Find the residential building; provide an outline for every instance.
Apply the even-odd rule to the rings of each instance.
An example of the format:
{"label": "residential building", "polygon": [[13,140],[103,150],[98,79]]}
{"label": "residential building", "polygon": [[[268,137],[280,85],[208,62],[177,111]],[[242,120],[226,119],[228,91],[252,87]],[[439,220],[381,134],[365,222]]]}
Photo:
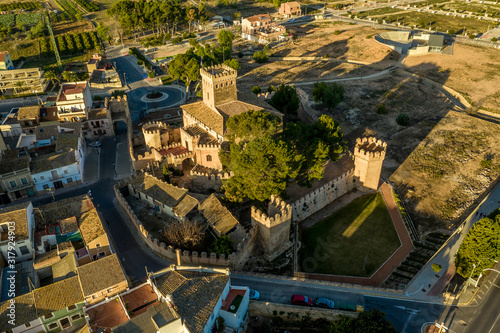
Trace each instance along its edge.
{"label": "residential building", "polygon": [[38,105],[34,105],[36,106],[20,107],[17,113],[17,118],[19,122],[24,133],[29,134],[33,134],[35,130],[38,126],[43,124],[44,126],[51,125],[59,124],[60,122],[58,116],[56,107],[42,107]]}
{"label": "residential building", "polygon": [[167,302],[147,308],[146,312],[142,313],[119,325],[113,327],[112,332],[117,333],[144,332],[175,333],[189,333],[182,324],[182,320],[172,307]]}
{"label": "residential building", "polygon": [[102,259],[91,262],[88,264],[77,268],[78,272],[78,276],[86,303],[90,305],[97,303],[103,300],[126,290],[129,286],[128,280],[125,275],[116,254],[113,254]]}
{"label": "residential building", "polygon": [[0,52],[0,70],[9,70],[14,69],[14,66],[12,60],[8,51],[2,51],[4,52]]}
{"label": "residential building", "polygon": [[188,194],[188,190],[171,185],[148,174],[142,173],[131,179],[128,184],[129,193],[142,200],[152,207],[155,211],[159,211],[172,217],[174,217],[182,221],[187,217],[187,215],[195,209],[199,203],[199,201]]}
{"label": "residential building", "polygon": [[157,294],[161,295],[167,302],[171,304],[182,319],[186,330],[191,333],[208,333],[217,331],[217,319],[220,315],[224,319],[226,327],[235,332],[243,332],[248,315],[249,293],[248,287],[241,287],[231,286],[229,270],[216,269],[200,267],[195,269],[173,265],[163,270],[150,275],[149,281]]}
{"label": "residential building", "polygon": [[199,208],[200,213],[205,217],[208,223],[214,232],[219,237],[222,235],[227,235],[233,240],[233,244],[239,244],[244,239],[246,232],[240,223],[226,207],[222,205],[218,198],[212,193],[207,199],[203,201]]}
{"label": "residential building", "polygon": [[301,7],[299,3],[297,2],[289,2],[285,3],[281,3],[279,10],[279,14],[285,17],[295,16],[293,15],[300,16],[301,14]]}
{"label": "residential building", "polygon": [[118,74],[113,66],[111,61],[104,56],[98,54],[94,54],[87,63],[87,69],[89,73],[90,77],[89,82],[90,87],[102,89],[103,88],[111,88],[109,87],[121,88],[122,84],[121,80]]}
{"label": "residential building", "polygon": [[[19,263],[24,261],[33,259],[35,254],[34,247],[34,233],[35,229],[33,213],[33,206],[31,202],[28,202],[4,208],[0,210],[0,250],[3,256],[6,260],[15,260],[15,263]],[[8,250],[10,246],[14,240],[14,250]],[[14,231],[14,235],[9,235],[9,231]],[[12,263],[8,261],[8,265]]]}
{"label": "residential building", "polygon": [[55,150],[48,150],[45,152],[40,152],[31,162],[31,171],[34,183],[38,192],[73,186],[80,183],[82,178],[84,162],[83,145],[81,136],[81,132],[77,133],[61,133],[57,134]]}
{"label": "residential building", "polygon": [[47,286],[35,289],[29,293],[17,297],[12,300],[15,307],[15,319],[13,323],[8,321],[7,314],[11,313],[9,306],[13,303],[9,300],[0,304],[0,332],[8,332],[19,333],[23,332],[30,333],[46,332],[53,333],[74,327],[85,326],[85,319],[83,310],[84,300],[77,276],[57,282]]}
{"label": "residential building", "polygon": [[[10,93],[17,93],[26,92],[39,93],[44,92],[47,86],[48,86],[48,82],[43,75],[45,73],[39,68],[28,68],[24,69],[0,70],[0,92],[3,93],[9,92]],[[22,82],[22,86],[19,87],[17,82]]]}
{"label": "residential building", "polygon": [[0,195],[0,204],[5,204],[22,198],[34,196],[36,192],[30,169],[30,156],[26,155],[20,155],[21,151],[17,150],[5,150],[0,156],[0,188],[4,195]]}
{"label": "residential building", "polygon": [[59,119],[67,122],[72,121],[78,121],[85,120],[87,113],[92,106],[92,100],[89,87],[87,81],[79,81],[81,82],[69,83],[62,83],[57,98],[56,103]]}
{"label": "residential building", "polygon": [[98,109],[92,109],[88,112],[87,117],[86,127],[87,133],[87,137],[94,138],[105,136],[113,136],[112,124],[110,122],[108,115],[108,108],[100,108]]}
{"label": "residential building", "polygon": [[94,208],[82,214],[78,219],[78,225],[85,247],[76,251],[79,265],[83,265],[96,260],[103,258],[112,254],[110,243],[96,209]]}
{"label": "residential building", "polygon": [[0,124],[0,128],[1,134],[6,145],[10,149],[15,149],[18,142],[19,137],[22,132],[21,126],[17,118],[18,108],[13,108],[6,116]]}
{"label": "residential building", "polygon": [[273,23],[270,14],[260,14],[242,19],[242,37],[244,38],[258,43],[265,44],[285,38],[286,30],[284,26]]}

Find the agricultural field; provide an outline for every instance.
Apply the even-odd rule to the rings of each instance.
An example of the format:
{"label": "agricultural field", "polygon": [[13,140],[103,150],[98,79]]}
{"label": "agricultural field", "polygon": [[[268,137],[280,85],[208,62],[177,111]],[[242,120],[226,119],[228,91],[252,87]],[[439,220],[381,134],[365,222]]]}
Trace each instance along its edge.
{"label": "agricultural field", "polygon": [[0,3],[0,11],[7,11],[19,9],[32,10],[38,9],[42,9],[43,7],[42,3],[38,1],[34,2],[9,1],[11,2],[5,3]]}
{"label": "agricultural field", "polygon": [[0,27],[11,27],[15,26],[15,14],[2,14],[4,15],[0,15]]}
{"label": "agricultural field", "polygon": [[75,0],[76,3],[86,10],[86,11],[91,12],[99,11],[100,9],[98,4],[89,0]]}
{"label": "agricultural field", "polygon": [[10,27],[23,25],[28,26],[32,26],[37,24],[41,19],[41,13],[29,13],[25,14],[0,14],[0,27]]}

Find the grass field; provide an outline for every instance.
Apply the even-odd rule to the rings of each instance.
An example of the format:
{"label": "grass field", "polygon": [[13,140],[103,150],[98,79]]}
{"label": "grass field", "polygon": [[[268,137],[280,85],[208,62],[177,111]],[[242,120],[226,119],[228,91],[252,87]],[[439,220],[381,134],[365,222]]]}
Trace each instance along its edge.
{"label": "grass field", "polygon": [[385,262],[400,245],[399,239],[382,196],[380,193],[361,196],[329,217],[309,228],[302,230],[302,245],[299,255],[299,263],[303,271],[313,273],[343,275],[369,277]]}

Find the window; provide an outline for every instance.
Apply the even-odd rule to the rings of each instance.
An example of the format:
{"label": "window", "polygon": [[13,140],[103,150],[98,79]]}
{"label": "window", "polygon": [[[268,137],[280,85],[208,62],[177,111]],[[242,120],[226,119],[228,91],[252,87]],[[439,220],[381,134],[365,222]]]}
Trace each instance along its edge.
{"label": "window", "polygon": [[81,315],[80,314],[76,314],[76,315],[71,316],[71,320],[74,321],[75,321],[81,318]]}
{"label": "window", "polygon": [[20,247],[20,250],[22,255],[26,255],[30,253],[30,252],[27,247],[27,246],[24,245]]}
{"label": "window", "polygon": [[99,252],[98,254],[99,258],[104,258],[106,255],[106,253],[104,252]]}
{"label": "window", "polygon": [[207,155],[206,158],[207,158],[207,162],[213,161],[212,160],[212,156],[211,155]]}
{"label": "window", "polygon": [[44,190],[48,190],[49,189],[49,185],[48,184],[44,184],[43,187]]}
{"label": "window", "polygon": [[96,249],[97,248],[101,247],[100,243],[97,243],[96,245]]}
{"label": "window", "polygon": [[64,174],[68,174],[68,171],[66,170],[64,170]]}
{"label": "window", "polygon": [[10,184],[12,188],[15,188],[17,186],[16,181],[10,181]]}
{"label": "window", "polygon": [[67,317],[60,320],[60,323],[63,329],[70,327],[71,327],[71,325],[70,321]]}
{"label": "window", "polygon": [[48,325],[49,329],[49,330],[53,330],[57,328],[59,328],[59,326],[57,322],[53,322],[55,323],[52,323]]}
{"label": "window", "polygon": [[54,317],[52,313],[48,314],[44,316],[45,319],[49,319]]}
{"label": "window", "polygon": [[26,184],[25,185],[28,183],[26,178],[22,178],[21,180],[22,184]]}
{"label": "window", "polygon": [[28,323],[25,323],[25,327],[27,328],[31,327],[31,325],[28,321]]}
{"label": "window", "polygon": [[113,290],[113,288],[109,288],[105,291],[108,293],[111,293]]}
{"label": "window", "polygon": [[75,309],[78,307],[74,304],[72,305],[67,307],[68,311],[70,311]]}
{"label": "window", "polygon": [[41,176],[40,179],[43,180],[46,178],[43,176]]}
{"label": "window", "polygon": [[91,297],[92,299],[96,299],[98,297],[96,295],[92,295]]}
{"label": "window", "polygon": [[71,177],[69,178],[67,178],[67,183],[71,183],[73,181]]}

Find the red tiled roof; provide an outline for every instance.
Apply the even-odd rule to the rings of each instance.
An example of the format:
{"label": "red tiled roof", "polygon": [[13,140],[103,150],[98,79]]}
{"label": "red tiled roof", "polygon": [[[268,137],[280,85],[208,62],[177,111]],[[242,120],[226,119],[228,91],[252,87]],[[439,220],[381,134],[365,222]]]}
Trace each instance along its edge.
{"label": "red tiled roof", "polygon": [[6,53],[4,52],[0,52],[0,62],[4,62]]}
{"label": "red tiled roof", "polygon": [[267,19],[271,20],[271,18],[269,14],[259,14],[246,18],[246,19],[251,22],[257,22],[261,21],[265,19]]}
{"label": "red tiled roof", "polygon": [[164,150],[159,151],[160,154],[166,156],[171,154],[175,156],[190,152],[188,150],[188,149],[182,146],[176,146],[178,147],[171,148]]}

